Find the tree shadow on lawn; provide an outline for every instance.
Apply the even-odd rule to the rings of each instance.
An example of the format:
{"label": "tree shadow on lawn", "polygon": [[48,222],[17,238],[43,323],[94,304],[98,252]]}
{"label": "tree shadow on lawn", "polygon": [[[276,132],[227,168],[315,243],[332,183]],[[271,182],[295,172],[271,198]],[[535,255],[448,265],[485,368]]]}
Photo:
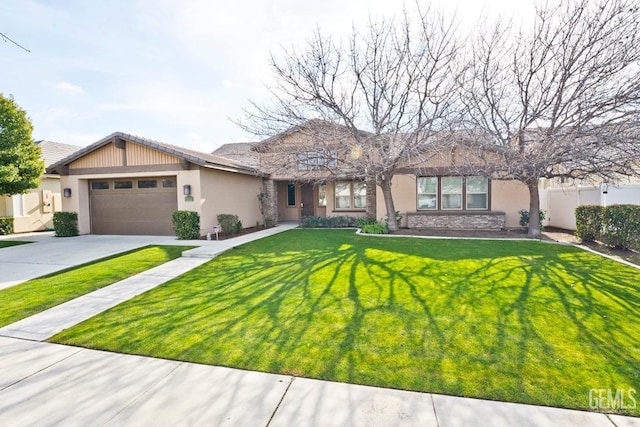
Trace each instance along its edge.
{"label": "tree shadow on lawn", "polygon": [[401,239],[379,240],[345,235],[338,245],[315,234],[300,234],[298,240],[276,248],[246,245],[56,337],[57,341],[190,361],[371,385],[587,409],[590,388],[638,388],[640,358],[637,328],[640,323],[639,272],[574,248],[530,242],[449,241]]}

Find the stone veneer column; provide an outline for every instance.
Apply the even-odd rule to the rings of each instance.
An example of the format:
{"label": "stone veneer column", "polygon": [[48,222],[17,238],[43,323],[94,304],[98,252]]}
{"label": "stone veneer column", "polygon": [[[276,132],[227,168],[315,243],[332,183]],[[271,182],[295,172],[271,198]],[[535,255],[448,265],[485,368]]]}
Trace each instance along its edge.
{"label": "stone veneer column", "polygon": [[274,221],[274,225],[278,223],[277,193],[277,183],[273,180],[269,179],[265,179],[263,182],[263,192],[267,195],[267,199],[265,205],[265,210],[264,214],[265,218],[270,218]]}
{"label": "stone veneer column", "polygon": [[377,220],[377,207],[376,209],[377,200],[376,196],[377,188],[375,180],[368,180],[366,183],[366,217],[372,219]]}

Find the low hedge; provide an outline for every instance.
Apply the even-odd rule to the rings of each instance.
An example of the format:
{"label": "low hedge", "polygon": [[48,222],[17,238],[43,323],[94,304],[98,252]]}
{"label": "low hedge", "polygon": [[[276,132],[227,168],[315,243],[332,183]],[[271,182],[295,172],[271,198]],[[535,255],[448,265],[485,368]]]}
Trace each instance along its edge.
{"label": "low hedge", "polygon": [[603,221],[604,235],[604,239],[606,243],[616,248],[626,249],[635,248],[640,248],[640,206],[636,205],[612,205],[604,209]]}
{"label": "low hedge", "polygon": [[580,206],[575,209],[576,221],[576,236],[580,238],[583,242],[591,242],[598,239],[611,246],[621,249],[629,249],[631,248],[640,249],[640,205],[614,205],[605,207],[599,206]]}
{"label": "low hedge", "polygon": [[376,222],[374,223],[369,223],[364,225],[361,229],[362,233],[369,234],[388,234],[388,229],[387,225]]}
{"label": "low hedge", "polygon": [[0,217],[0,235],[4,235],[11,234],[14,232],[14,221],[13,217]]}
{"label": "low hedge", "polygon": [[181,240],[187,240],[198,239],[200,236],[200,217],[198,213],[191,211],[180,210],[172,212],[172,221],[173,229],[177,238]]}
{"label": "low hedge", "polygon": [[300,224],[300,228],[356,228],[359,224],[357,218],[348,216],[332,216],[328,217],[312,216],[302,217]]}
{"label": "low hedge", "polygon": [[55,212],[53,215],[53,224],[55,232],[55,237],[70,237],[79,235],[78,224],[78,214],[75,212]]}
{"label": "low hedge", "polygon": [[576,236],[584,242],[593,242],[601,236],[602,232],[604,207],[596,205],[586,205],[584,206],[579,206],[575,209],[576,223]]}

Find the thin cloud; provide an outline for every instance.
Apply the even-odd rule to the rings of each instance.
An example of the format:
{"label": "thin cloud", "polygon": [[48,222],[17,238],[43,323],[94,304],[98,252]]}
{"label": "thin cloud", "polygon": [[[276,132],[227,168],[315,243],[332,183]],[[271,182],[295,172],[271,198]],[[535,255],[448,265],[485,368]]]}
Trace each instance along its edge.
{"label": "thin cloud", "polygon": [[84,93],[85,92],[83,88],[77,85],[71,84],[73,83],[64,82],[60,82],[55,85],[56,89],[71,95],[79,95]]}

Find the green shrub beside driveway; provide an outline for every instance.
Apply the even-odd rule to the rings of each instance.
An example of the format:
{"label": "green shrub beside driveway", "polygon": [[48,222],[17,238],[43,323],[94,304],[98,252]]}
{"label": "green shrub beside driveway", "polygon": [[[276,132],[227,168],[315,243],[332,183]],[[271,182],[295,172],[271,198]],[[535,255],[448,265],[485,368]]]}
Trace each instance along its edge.
{"label": "green shrub beside driveway", "polygon": [[[204,265],[54,337],[54,342],[202,363],[386,387],[573,408],[588,409],[590,389],[640,389],[640,271],[573,247],[530,241],[444,240],[358,236],[349,230],[293,230],[238,247]],[[626,412],[639,415],[637,407]]]}

